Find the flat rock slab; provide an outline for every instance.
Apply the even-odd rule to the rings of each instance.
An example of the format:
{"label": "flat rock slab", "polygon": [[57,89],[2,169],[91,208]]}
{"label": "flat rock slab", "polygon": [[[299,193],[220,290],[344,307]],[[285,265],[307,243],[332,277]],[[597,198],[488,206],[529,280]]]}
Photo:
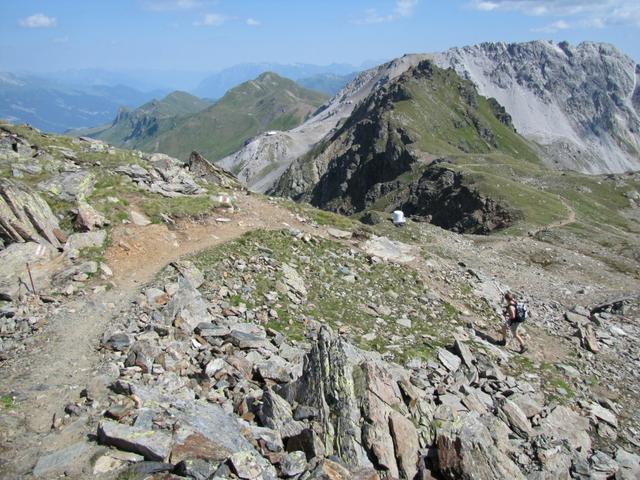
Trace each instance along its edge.
{"label": "flat rock slab", "polygon": [[598,419],[607,423],[615,428],[618,428],[618,423],[617,418],[615,414],[609,410],[597,404],[591,404],[589,409],[592,415]]}
{"label": "flat rock slab", "polygon": [[171,435],[165,432],[156,430],[151,430],[128,426],[111,421],[105,421],[101,422],[98,428],[98,437],[101,443],[113,446],[120,449],[141,454],[147,459],[153,461],[165,461],[169,456],[173,444],[173,440]]}
{"label": "flat rock slab", "polygon": [[442,348],[438,348],[438,358],[443,365],[451,372],[454,372],[458,370],[461,364],[461,359],[456,355]]}
{"label": "flat rock slab", "polygon": [[570,446],[574,450],[579,449],[582,455],[586,456],[591,447],[591,440],[588,433],[589,425],[589,420],[581,416],[577,413],[565,406],[558,406],[546,417],[542,421],[539,428],[539,432],[549,434],[554,438],[558,440],[567,440]]}
{"label": "flat rock slab", "polygon": [[352,233],[350,232],[334,228],[329,228],[328,230],[327,228],[327,233],[331,236],[338,239],[349,239],[352,237]]}
{"label": "flat rock slab", "polygon": [[413,251],[411,246],[397,241],[393,241],[386,237],[375,237],[363,243],[361,247],[366,253],[372,256],[378,257],[384,260],[397,263],[408,263],[414,260]]}
{"label": "flat rock slab", "polygon": [[129,216],[131,221],[134,225],[143,227],[148,225],[152,223],[151,222],[146,216],[141,213],[134,210],[129,211]]}
{"label": "flat rock slab", "polygon": [[74,470],[78,473],[81,468],[80,465],[83,459],[88,458],[93,452],[93,448],[87,442],[78,442],[63,449],[39,458],[33,471],[34,476],[40,478],[54,478],[66,472],[70,472]]}
{"label": "flat rock slab", "polygon": [[79,250],[83,248],[95,247],[99,247],[103,245],[106,239],[107,233],[103,229],[94,231],[82,233],[76,233],[69,236],[64,246],[64,250]]}

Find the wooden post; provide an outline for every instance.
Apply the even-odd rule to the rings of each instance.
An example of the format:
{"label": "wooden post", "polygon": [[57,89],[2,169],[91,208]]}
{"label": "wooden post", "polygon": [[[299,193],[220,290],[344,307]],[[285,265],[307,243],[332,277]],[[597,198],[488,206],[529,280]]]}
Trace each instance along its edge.
{"label": "wooden post", "polygon": [[37,296],[37,293],[34,284],[30,267],[29,263],[27,261],[26,265],[32,289],[32,291],[33,295]]}

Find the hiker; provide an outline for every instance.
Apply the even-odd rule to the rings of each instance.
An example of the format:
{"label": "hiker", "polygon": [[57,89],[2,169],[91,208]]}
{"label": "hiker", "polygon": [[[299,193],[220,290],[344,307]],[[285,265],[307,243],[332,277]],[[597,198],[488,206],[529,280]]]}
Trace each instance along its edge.
{"label": "hiker", "polygon": [[519,334],[518,331],[519,326],[524,322],[527,314],[525,304],[519,304],[511,293],[504,293],[504,301],[506,302],[506,306],[503,311],[504,321],[502,325],[502,331],[503,339],[500,345],[507,346],[507,330],[510,329],[513,336],[518,342],[520,346],[520,353],[524,353],[527,349],[523,339]]}

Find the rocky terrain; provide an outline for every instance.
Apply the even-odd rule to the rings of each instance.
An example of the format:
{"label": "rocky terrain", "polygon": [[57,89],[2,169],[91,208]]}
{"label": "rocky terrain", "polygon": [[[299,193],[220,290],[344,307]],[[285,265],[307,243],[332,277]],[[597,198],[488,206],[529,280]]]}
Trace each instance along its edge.
{"label": "rocky terrain", "polygon": [[[3,123],[0,135],[0,260],[3,266],[0,317],[0,478],[43,478],[348,479],[637,478],[640,473],[640,423],[638,398],[640,357],[640,264],[637,221],[640,202],[635,175],[561,178],[558,182],[576,182],[571,194],[543,212],[497,235],[460,235],[427,222],[410,222],[403,228],[393,227],[384,213],[368,212],[369,225],[303,204],[249,193],[229,174],[194,152],[189,161],[117,149],[101,142],[53,136]],[[500,296],[509,289],[527,301],[532,314],[523,327],[529,351],[519,354],[514,345],[500,346]]]}
{"label": "rocky terrain", "polygon": [[517,132],[526,138],[537,151],[539,158],[553,169],[568,169],[590,174],[619,173],[638,168],[640,155],[637,68],[633,61],[610,45],[587,43],[574,46],[543,41],[535,41],[519,44],[489,43],[454,49],[439,54],[410,54],[362,73],[343,89],[320,111],[301,126],[273,137],[259,136],[221,162],[226,168],[238,172],[239,178],[252,189],[263,192],[269,190],[292,162],[306,155],[316,155],[322,151],[339,126],[352,114],[356,105],[412,67],[429,58],[441,68],[453,68],[462,78],[473,82],[480,95],[497,100],[511,118]]}

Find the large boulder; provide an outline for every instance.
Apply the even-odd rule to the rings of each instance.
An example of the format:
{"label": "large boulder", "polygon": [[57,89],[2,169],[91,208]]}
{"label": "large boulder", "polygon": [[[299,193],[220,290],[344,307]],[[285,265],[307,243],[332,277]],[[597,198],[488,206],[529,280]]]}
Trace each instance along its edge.
{"label": "large boulder", "polygon": [[226,188],[242,188],[235,176],[223,168],[208,161],[206,158],[196,151],[193,151],[190,156],[187,164],[189,170],[194,177],[202,179],[211,184]]}
{"label": "large boulder", "polygon": [[0,238],[5,245],[18,242],[28,242],[45,243],[59,248],[62,235],[57,219],[48,204],[34,191],[25,185],[6,179],[0,179]]}
{"label": "large boulder", "polygon": [[437,456],[437,471],[443,479],[467,480],[500,478],[518,480],[525,480],[525,476],[507,454],[495,444],[490,431],[486,426],[481,415],[474,411],[454,421],[447,422],[438,429],[436,438]]}

